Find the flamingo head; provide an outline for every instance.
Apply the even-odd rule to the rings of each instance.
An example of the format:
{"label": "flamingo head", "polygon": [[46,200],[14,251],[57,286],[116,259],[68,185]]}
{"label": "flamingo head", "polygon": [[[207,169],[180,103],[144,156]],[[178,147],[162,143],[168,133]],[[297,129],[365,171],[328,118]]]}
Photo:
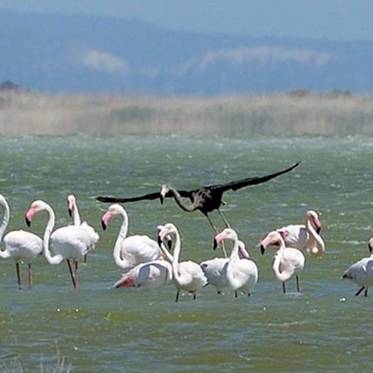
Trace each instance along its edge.
{"label": "flamingo head", "polygon": [[306,219],[309,220],[314,227],[317,233],[320,234],[321,229],[322,227],[319,215],[315,210],[310,210],[306,212]]}
{"label": "flamingo head", "polygon": [[163,184],[162,186],[161,184],[160,193],[160,203],[163,204],[164,202],[164,200],[166,196],[169,191],[169,187],[167,185]]}
{"label": "flamingo head", "polygon": [[259,243],[260,251],[261,249],[261,254],[264,255],[266,249],[270,246],[280,247],[283,240],[281,233],[277,231],[273,231],[269,233],[268,233],[264,239]]}
{"label": "flamingo head", "polygon": [[73,212],[76,208],[76,199],[74,195],[70,194],[67,198],[67,204],[69,216],[71,217]]}
{"label": "flamingo head", "polygon": [[111,204],[108,209],[104,214],[101,219],[101,223],[103,230],[106,230],[107,227],[109,222],[114,216],[119,215],[124,215],[125,213],[124,209],[121,205],[117,204]]}
{"label": "flamingo head", "polygon": [[226,228],[221,232],[216,235],[213,242],[213,249],[215,250],[220,243],[225,240],[229,240],[234,241],[238,240],[238,238],[237,234],[234,230],[230,228]]}
{"label": "flamingo head", "polygon": [[158,231],[157,238],[158,245],[161,247],[162,242],[165,242],[167,246],[168,250],[170,250],[172,249],[172,245],[173,243],[171,234],[166,232],[167,228],[164,228],[166,227],[162,225],[158,225],[157,228]]}
{"label": "flamingo head", "polygon": [[37,201],[33,201],[30,206],[25,215],[25,219],[27,226],[30,226],[33,218],[36,213],[42,210],[45,210],[46,208],[46,204],[44,201],[40,200],[35,200]]}

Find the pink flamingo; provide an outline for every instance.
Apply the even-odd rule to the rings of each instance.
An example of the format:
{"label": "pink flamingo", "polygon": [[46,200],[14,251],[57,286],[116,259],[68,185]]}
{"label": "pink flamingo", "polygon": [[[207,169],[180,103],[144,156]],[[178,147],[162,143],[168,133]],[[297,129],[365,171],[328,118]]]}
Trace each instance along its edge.
{"label": "pink flamingo", "polygon": [[0,258],[5,259],[12,257],[15,261],[16,265],[16,271],[18,288],[21,289],[20,262],[25,260],[28,264],[28,285],[31,290],[32,284],[32,274],[31,261],[37,256],[42,255],[43,245],[41,238],[34,234],[23,230],[11,231],[4,236],[4,233],[8,225],[10,218],[10,208],[5,198],[0,194],[0,204],[4,209],[4,214],[0,228],[0,239],[4,244],[6,250],[0,250]]}
{"label": "pink flamingo", "polygon": [[260,243],[261,251],[263,255],[268,246],[272,245],[278,247],[273,263],[272,267],[276,277],[282,284],[284,295],[286,292],[286,288],[285,281],[289,280],[295,273],[296,277],[297,291],[300,292],[299,281],[298,273],[303,270],[304,266],[305,259],[303,254],[300,250],[286,247],[285,242],[280,233],[275,230],[267,235]]}
{"label": "pink flamingo", "polygon": [[[71,277],[72,283],[74,288],[78,288],[78,262],[83,260],[89,249],[92,239],[90,231],[81,226],[70,225],[57,229],[52,233],[55,223],[55,214],[51,206],[42,200],[37,200],[32,203],[25,216],[26,222],[30,227],[34,215],[41,211],[47,211],[49,217],[44,234],[43,243],[44,255],[49,263],[55,265],[60,263],[64,260],[66,260]],[[54,256],[49,249],[51,244],[54,254]],[[73,271],[71,261],[74,263],[75,267]]]}

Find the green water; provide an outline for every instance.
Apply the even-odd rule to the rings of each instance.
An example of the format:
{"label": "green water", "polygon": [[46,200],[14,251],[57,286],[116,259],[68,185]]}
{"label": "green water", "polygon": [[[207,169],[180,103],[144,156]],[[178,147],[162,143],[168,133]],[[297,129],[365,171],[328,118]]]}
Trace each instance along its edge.
{"label": "green water", "polygon": [[[45,199],[55,208],[58,227],[69,223],[65,199],[68,193],[75,193],[79,202],[81,215],[100,232],[101,240],[85,265],[80,266],[80,290],[72,291],[66,265],[50,266],[43,259],[34,264],[34,287],[32,291],[16,289],[15,266],[11,260],[0,262],[0,362],[9,367],[14,360],[20,362],[26,371],[40,371],[40,363],[47,369],[54,366],[57,356],[64,356],[74,372],[207,372],[282,371],[369,371],[373,369],[371,345],[373,292],[369,298],[354,297],[355,285],[340,280],[341,273],[352,263],[367,254],[366,240],[373,232],[373,167],[373,141],[363,138],[250,138],[244,139],[164,137],[126,137],[104,138],[76,136],[68,137],[0,138],[0,192],[6,196],[11,206],[12,218],[8,230],[24,228],[23,214],[33,199]],[[122,272],[112,263],[111,253],[120,222],[114,221],[106,232],[101,231],[99,221],[105,207],[92,198],[98,194],[133,195],[158,190],[160,184],[166,182],[178,187],[186,188],[275,171],[299,160],[303,161],[296,171],[263,185],[225,194],[224,212],[257,261],[260,278],[251,298],[243,296],[235,299],[229,290],[218,297],[212,287],[205,287],[195,302],[189,295],[182,296],[179,303],[174,303],[175,290],[172,285],[150,291],[135,289],[109,289]],[[271,251],[262,257],[255,245],[266,232],[281,225],[302,221],[304,212],[310,208],[321,210],[327,253],[323,258],[307,257],[305,271],[301,278],[302,294],[296,294],[293,281],[288,286],[290,293],[284,297],[271,269]],[[204,260],[217,255],[211,249],[212,233],[205,218],[197,213],[187,214],[178,209],[171,199],[162,206],[156,201],[146,201],[127,205],[131,233],[144,233],[154,237],[158,223],[174,222],[183,235],[183,259]],[[47,216],[40,213],[33,223],[33,231],[42,235]],[[219,216],[211,215],[219,225]]]}

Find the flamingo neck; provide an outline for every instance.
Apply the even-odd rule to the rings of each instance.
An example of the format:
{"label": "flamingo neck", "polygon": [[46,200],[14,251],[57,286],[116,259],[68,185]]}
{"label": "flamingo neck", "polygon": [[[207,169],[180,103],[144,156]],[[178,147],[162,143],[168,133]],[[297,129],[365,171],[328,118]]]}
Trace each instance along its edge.
{"label": "flamingo neck", "polygon": [[284,239],[283,241],[282,236],[280,240],[280,245],[279,249],[278,249],[274,259],[272,268],[277,278],[282,282],[286,281],[289,277],[287,272],[283,271],[281,273],[280,269],[280,265],[283,258],[285,249],[286,249]]}
{"label": "flamingo neck", "polygon": [[123,210],[121,214],[123,218],[122,224],[119,231],[114,248],[113,253],[113,259],[116,265],[123,268],[128,266],[128,264],[126,260],[122,259],[120,254],[123,241],[125,240],[128,232],[128,217],[127,213]]}
{"label": "flamingo neck", "polygon": [[307,229],[310,235],[309,241],[307,246],[311,251],[314,254],[318,255],[322,255],[325,251],[325,244],[323,240],[319,234],[317,233],[310,220],[311,219],[307,219],[306,226]]}
{"label": "flamingo neck", "polygon": [[[4,207],[4,213],[0,227],[0,241],[2,241],[3,237],[4,234],[9,222],[10,218],[10,211],[9,206],[5,199],[6,198],[1,198],[3,196],[0,196],[0,205]],[[6,259],[12,256],[6,247],[5,250],[0,250],[0,258],[5,259]]]}
{"label": "flamingo neck", "polygon": [[175,245],[173,255],[172,264],[171,262],[173,274],[175,280],[179,285],[181,282],[181,277],[179,273],[179,260],[181,248],[181,241],[179,232],[175,229]]}
{"label": "flamingo neck", "polygon": [[165,243],[162,241],[160,244],[162,253],[163,253],[166,259],[169,263],[172,263],[173,259],[173,256],[166,247]]}
{"label": "flamingo neck", "polygon": [[3,238],[3,236],[8,225],[10,220],[10,209],[8,204],[5,199],[6,198],[0,198],[0,204],[4,209],[4,214],[1,222],[0,229],[0,242]]}
{"label": "flamingo neck", "polygon": [[180,208],[187,212],[192,212],[196,210],[196,208],[193,204],[189,206],[185,205],[182,200],[182,198],[176,189],[170,187],[169,189],[172,193],[176,202]]}
{"label": "flamingo neck", "polygon": [[79,226],[81,225],[81,221],[79,212],[77,203],[74,204],[73,215],[73,222],[75,226]]}
{"label": "flamingo neck", "polygon": [[49,217],[48,222],[45,229],[43,239],[43,247],[44,255],[47,260],[50,264],[57,264],[61,263],[63,259],[64,259],[62,255],[58,254],[53,256],[52,255],[49,249],[50,239],[51,234],[55,224],[55,214],[52,208],[48,205],[47,204],[44,208],[47,212]]}

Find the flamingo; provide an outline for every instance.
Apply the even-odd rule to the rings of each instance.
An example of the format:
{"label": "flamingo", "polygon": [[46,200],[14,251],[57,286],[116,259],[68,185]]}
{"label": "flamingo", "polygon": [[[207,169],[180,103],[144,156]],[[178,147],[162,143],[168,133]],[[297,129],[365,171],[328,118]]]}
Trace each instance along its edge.
{"label": "flamingo", "polygon": [[364,296],[366,297],[368,294],[368,290],[369,286],[373,285],[373,236],[368,240],[368,245],[370,256],[366,257],[351,265],[344,273],[342,277],[344,279],[349,279],[353,281],[360,286],[359,290],[355,294],[357,297],[364,289]]}
{"label": "flamingo", "polygon": [[273,264],[272,268],[278,280],[282,282],[283,293],[286,294],[286,287],[285,282],[289,279],[295,274],[296,278],[297,291],[300,292],[298,272],[302,271],[304,267],[305,258],[302,252],[298,249],[290,248],[285,246],[285,242],[281,234],[277,231],[273,231],[264,239],[260,242],[261,253],[263,254],[268,246],[273,245],[278,246],[277,252],[274,258]]}
{"label": "flamingo", "polygon": [[[91,241],[89,244],[89,251],[94,250],[95,246],[99,239],[99,236],[92,226],[89,225],[85,222],[81,223],[81,220],[79,212],[77,203],[76,198],[74,195],[70,194],[67,198],[68,209],[69,215],[73,217],[73,225],[82,227],[82,228],[88,232],[89,232],[89,236]],[[87,253],[84,257],[84,263],[86,263],[87,259]]]}
{"label": "flamingo", "polygon": [[[165,256],[171,263],[174,283],[177,289],[175,302],[178,302],[180,290],[183,290],[193,294],[193,299],[196,299],[196,293],[203,287],[207,285],[207,279],[199,265],[192,261],[179,262],[181,247],[181,240],[180,235],[175,225],[169,223],[160,227],[158,238],[161,243],[160,247]],[[175,237],[175,244],[173,257],[168,251],[163,243],[167,237],[174,235]]]}
{"label": "flamingo", "polygon": [[[281,235],[285,242],[286,247],[300,249],[304,254],[311,253],[317,256],[323,255],[325,251],[325,244],[322,238],[319,234],[321,230],[321,224],[318,213],[313,210],[308,210],[305,215],[305,224],[290,225],[282,227],[277,230]],[[273,232],[271,232],[267,235],[269,235]]]}
{"label": "flamingo", "polygon": [[233,248],[226,267],[226,275],[227,281],[230,286],[235,292],[235,297],[238,297],[238,291],[240,290],[244,291],[248,295],[250,295],[252,290],[256,284],[258,279],[258,270],[256,264],[251,260],[247,258],[240,258],[239,253],[239,243],[237,234],[232,228],[227,228],[215,236],[214,243],[214,247],[224,240],[229,240],[233,241]]}
{"label": "flamingo", "polygon": [[101,219],[101,223],[104,230],[106,230],[108,223],[113,217],[118,215],[123,218],[122,224],[113,251],[113,258],[116,265],[121,268],[127,271],[139,264],[156,260],[161,259],[161,251],[156,241],[151,239],[145,235],[135,235],[127,237],[128,227],[128,216],[124,208],[118,204],[111,204]]}
{"label": "flamingo", "polygon": [[126,288],[133,287],[154,288],[159,287],[172,281],[172,268],[170,263],[165,260],[161,259],[139,264],[133,268],[127,273],[122,276],[113,286],[113,288],[117,288],[124,287]]}
{"label": "flamingo", "polygon": [[[200,263],[200,265],[204,273],[207,278],[209,285],[213,285],[216,288],[217,294],[221,294],[222,288],[228,287],[228,283],[226,275],[227,266],[230,258],[215,258],[213,259],[207,260]],[[245,246],[243,242],[239,240],[238,242],[239,248],[239,253],[241,258],[245,258],[249,259],[250,257],[248,253],[245,248]]]}
{"label": "flamingo", "polygon": [[[80,226],[70,225],[57,229],[52,233],[55,223],[55,214],[51,206],[42,200],[37,200],[32,203],[25,216],[27,225],[30,226],[33,218],[35,214],[41,211],[47,211],[49,216],[47,225],[46,226],[43,239],[43,246],[44,254],[48,262],[54,265],[59,264],[66,259],[66,260],[72,280],[73,288],[78,288],[78,262],[83,260],[89,249],[89,246],[92,240],[90,232]],[[53,256],[49,247],[51,243],[54,254]],[[70,261],[73,261],[75,268],[73,272],[72,266]]]}
{"label": "flamingo", "polygon": [[[217,228],[215,227],[208,214],[216,209],[222,218],[226,226],[229,227],[229,223],[220,210],[220,207],[224,204],[222,199],[224,193],[231,190],[235,191],[245,187],[264,183],[272,179],[289,172],[298,166],[300,163],[299,161],[286,169],[270,174],[262,176],[248,177],[241,179],[218,184],[205,186],[191,190],[179,190],[166,185],[162,185],[160,191],[134,197],[121,197],[99,196],[95,198],[102,202],[119,203],[134,202],[142,200],[152,200],[159,199],[162,205],[165,198],[174,198],[178,206],[184,211],[189,212],[200,211],[207,219],[215,233],[218,233]],[[186,198],[190,200],[191,204],[187,206],[181,199]]]}
{"label": "flamingo", "polygon": [[0,250],[0,258],[5,259],[12,257],[15,261],[16,266],[17,284],[19,289],[21,289],[20,262],[24,260],[28,262],[28,285],[31,290],[32,286],[32,272],[31,263],[34,258],[39,255],[42,255],[43,247],[43,243],[40,237],[30,232],[19,230],[9,232],[4,236],[5,231],[10,221],[10,208],[5,198],[0,193],[0,205],[4,208],[4,213],[0,227],[0,239],[4,244],[6,250]]}

